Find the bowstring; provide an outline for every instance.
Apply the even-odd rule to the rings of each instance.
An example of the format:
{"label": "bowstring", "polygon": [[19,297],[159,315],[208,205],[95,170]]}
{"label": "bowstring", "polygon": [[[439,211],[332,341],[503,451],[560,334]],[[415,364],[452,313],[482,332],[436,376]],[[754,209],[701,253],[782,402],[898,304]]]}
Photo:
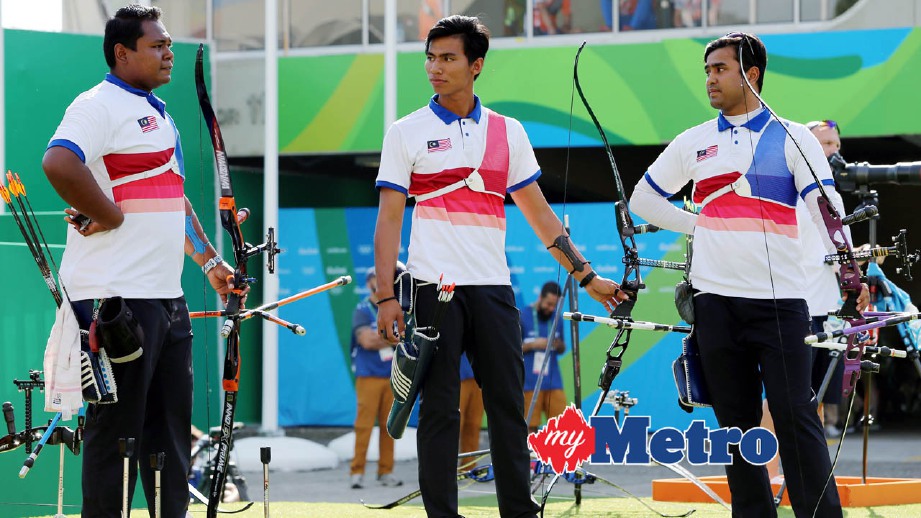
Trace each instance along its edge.
{"label": "bowstring", "polygon": [[[210,366],[211,366],[210,344],[208,328],[208,319],[204,319],[205,332],[204,335],[204,353],[206,365],[205,372],[205,386],[206,396],[205,400],[206,414],[206,423],[207,429],[203,432],[210,436],[212,410],[211,403],[212,392]],[[205,189],[204,182],[204,160],[202,132],[203,120],[203,113],[198,109],[199,165],[199,207],[205,207],[204,196]],[[206,312],[210,310],[209,299],[207,292],[207,275],[202,276],[202,283],[203,305]],[[209,448],[210,451],[204,453],[210,459],[210,454],[214,452],[213,448]],[[216,251],[220,256],[220,251]]]}
{"label": "bowstring", "polygon": [[[572,128],[573,122],[573,113],[575,90],[575,78],[573,78],[570,100],[569,121],[569,129],[567,137],[567,147],[564,171],[564,178],[562,211],[563,217],[559,218],[561,223],[561,235],[566,233],[566,226],[565,222],[568,192],[568,181],[570,161]],[[552,336],[556,334],[556,326],[563,307],[563,300],[567,290],[561,285],[562,271],[562,265],[558,261],[557,268],[556,284],[561,287],[561,292],[554,310],[554,318],[551,322],[548,331],[547,343],[545,354],[554,354]],[[525,418],[529,426],[539,395],[539,391],[543,377],[544,370],[542,365],[535,385]],[[570,290],[569,297],[578,297],[577,290]],[[536,317],[532,323],[536,331],[538,328],[538,323]],[[550,358],[545,357],[545,363],[550,362]],[[567,287],[569,284],[569,275],[567,275]]]}
{"label": "bowstring", "polygon": [[[740,72],[744,83],[758,100],[763,108],[773,117],[791,140],[803,159],[804,163],[810,171],[822,196],[829,199],[813,168],[802,149],[787,127],[754,89],[746,73],[743,63],[743,42],[748,46],[753,56],[755,53],[747,35],[743,35],[738,45],[738,60],[740,64]],[[788,389],[790,379],[783,344],[781,328],[769,246],[766,230],[764,207],[764,200],[759,196],[757,197],[761,220],[762,233],[765,246],[774,309],[784,377]],[[747,128],[748,132],[755,180],[760,192],[760,180],[757,171],[757,163],[751,128]],[[820,494],[816,501],[816,506],[812,516],[815,517],[834,472],[833,465]],[[802,465],[802,461],[799,443],[794,433],[793,445],[798,465]],[[791,423],[795,420],[795,414],[792,399],[788,398],[787,403]],[[750,121],[747,96],[743,94],[743,101],[748,125]],[[805,486],[805,480],[802,470],[798,470],[801,485]],[[829,202],[830,209],[836,213],[836,209]],[[834,463],[837,464],[838,456],[836,455]],[[759,74],[763,74],[763,70],[759,69]],[[810,314],[810,332],[812,319]],[[838,450],[840,453],[841,447],[840,441]]]}

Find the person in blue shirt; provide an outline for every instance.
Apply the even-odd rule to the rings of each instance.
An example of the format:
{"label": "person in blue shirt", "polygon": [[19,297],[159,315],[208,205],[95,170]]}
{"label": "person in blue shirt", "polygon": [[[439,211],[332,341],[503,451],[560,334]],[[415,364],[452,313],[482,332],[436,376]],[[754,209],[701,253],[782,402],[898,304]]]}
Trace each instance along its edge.
{"label": "person in blue shirt", "polygon": [[654,10],[654,5],[652,0],[622,0],[620,3],[620,31],[626,31],[656,29],[656,18]]}
{"label": "person in blue shirt", "polygon": [[[393,400],[390,384],[390,372],[394,349],[377,331],[377,285],[375,272],[372,267],[366,275],[366,285],[370,293],[356,307],[353,313],[351,347],[352,367],[356,381],[357,411],[354,425],[355,437],[354,455],[350,467],[350,487],[361,490],[369,442],[376,419],[381,426],[386,423]],[[379,455],[377,481],[384,486],[399,486],[403,483],[392,475],[394,460],[394,440],[387,432],[379,431]]]}
{"label": "person in blue shirt", "polygon": [[550,329],[556,306],[561,295],[561,287],[555,282],[551,281],[544,284],[541,290],[539,299],[534,303],[522,309],[520,313],[523,342],[522,348],[525,370],[524,388],[525,392],[525,413],[530,406],[536,383],[547,354],[551,356],[541,384],[540,391],[529,424],[529,431],[536,432],[542,421],[542,413],[549,419],[562,413],[566,405],[566,397],[563,390],[562,379],[558,363],[558,355],[565,353],[565,343],[563,339],[562,326],[558,323],[554,335],[554,339],[549,351],[547,346]]}

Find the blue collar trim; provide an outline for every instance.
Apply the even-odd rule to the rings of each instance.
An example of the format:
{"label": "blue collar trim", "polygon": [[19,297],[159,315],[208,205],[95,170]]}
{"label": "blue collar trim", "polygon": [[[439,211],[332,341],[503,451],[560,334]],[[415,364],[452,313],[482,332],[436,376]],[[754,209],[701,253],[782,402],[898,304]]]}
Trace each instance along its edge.
{"label": "blue collar trim", "polygon": [[144,97],[150,105],[156,109],[161,116],[165,117],[165,103],[151,92],[136,88],[128,84],[116,76],[110,73],[105,76],[105,80],[123,89],[128,92],[141,97]]}
{"label": "blue collar trim", "polygon": [[438,95],[436,94],[430,99],[429,108],[447,125],[463,118],[472,118],[477,123],[479,123],[482,111],[481,108],[481,104],[478,96],[474,95],[475,103],[474,109],[471,112],[467,117],[462,117],[448,110],[437,103]]}
{"label": "blue collar trim", "polygon": [[[757,115],[741,125],[741,126],[755,132],[760,132],[768,122],[770,119],[770,112],[766,109],[762,109],[762,111]],[[718,130],[721,132],[734,127],[734,125],[727,120],[721,111],[717,118]]]}

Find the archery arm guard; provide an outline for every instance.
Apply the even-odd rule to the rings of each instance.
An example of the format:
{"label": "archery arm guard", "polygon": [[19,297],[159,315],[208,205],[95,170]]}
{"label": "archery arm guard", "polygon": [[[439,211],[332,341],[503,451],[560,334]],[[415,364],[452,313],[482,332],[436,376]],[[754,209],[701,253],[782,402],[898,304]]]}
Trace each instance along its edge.
{"label": "archery arm guard", "polygon": [[572,266],[570,273],[580,272],[584,271],[585,265],[590,263],[590,261],[583,261],[579,256],[574,248],[568,234],[562,234],[557,237],[547,249],[556,248],[569,260]]}

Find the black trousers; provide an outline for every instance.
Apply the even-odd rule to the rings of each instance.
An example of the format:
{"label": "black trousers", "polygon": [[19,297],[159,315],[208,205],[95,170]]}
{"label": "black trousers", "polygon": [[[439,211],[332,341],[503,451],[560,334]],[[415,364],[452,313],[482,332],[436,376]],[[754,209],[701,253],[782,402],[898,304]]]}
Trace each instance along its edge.
{"label": "black trousers", "polygon": [[[737,427],[744,431],[759,426],[762,415],[761,397],[763,385],[774,422],[791,503],[796,517],[811,517],[819,501],[817,517],[842,517],[842,512],[834,478],[829,478],[831,465],[823,432],[817,413],[817,404],[810,385],[812,349],[803,340],[810,330],[810,319],[805,301],[796,299],[767,300],[730,297],[702,293],[695,296],[696,327],[704,373],[716,416],[721,427]],[[732,497],[733,516],[748,518],[777,516],[767,472],[764,466],[751,465],[741,457],[737,447],[732,447],[733,463],[725,467]]]}
{"label": "black trousers", "polygon": [[[524,415],[522,340],[518,314],[511,286],[463,286],[457,288],[440,327],[440,338],[422,390],[417,442],[419,461],[419,483],[426,512],[429,517],[458,517],[458,486],[456,474],[459,434],[460,354],[466,350],[478,383],[482,388],[494,469],[499,512],[502,517],[535,517],[539,507],[529,494],[530,458],[526,441],[528,430]],[[430,284],[418,288],[416,310],[419,325],[426,326],[432,319],[436,300],[435,286]]]}
{"label": "black trousers", "polygon": [[[192,332],[188,309],[184,296],[176,299],[129,299],[125,301],[144,331],[143,354],[132,362],[113,364],[118,403],[88,406],[86,422],[82,471],[83,517],[108,517],[117,518],[121,516],[123,462],[118,445],[119,438],[135,438],[135,452],[129,464],[129,506],[139,471],[150,515],[154,516],[154,476],[149,462],[150,454],[165,452],[166,456],[161,476],[161,517],[166,518],[184,518],[189,503],[188,480],[191,447],[190,438],[192,403]],[[91,309],[92,300],[76,302]]]}

